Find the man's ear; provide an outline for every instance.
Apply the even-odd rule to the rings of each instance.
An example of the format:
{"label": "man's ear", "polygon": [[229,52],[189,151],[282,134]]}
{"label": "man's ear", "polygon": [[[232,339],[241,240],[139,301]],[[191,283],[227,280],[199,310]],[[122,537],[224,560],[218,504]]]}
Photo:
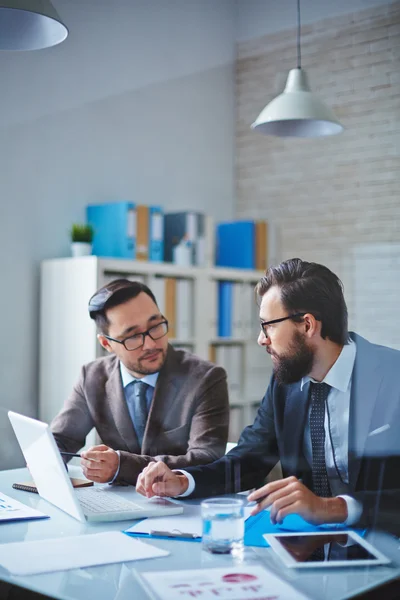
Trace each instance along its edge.
{"label": "man's ear", "polygon": [[108,352],[113,352],[109,342],[105,336],[101,334],[97,334],[97,338],[101,346]]}
{"label": "man's ear", "polygon": [[310,338],[320,333],[321,327],[321,322],[316,319],[315,319],[314,315],[310,313],[306,313],[303,317],[303,322],[305,326],[305,331],[306,335]]}

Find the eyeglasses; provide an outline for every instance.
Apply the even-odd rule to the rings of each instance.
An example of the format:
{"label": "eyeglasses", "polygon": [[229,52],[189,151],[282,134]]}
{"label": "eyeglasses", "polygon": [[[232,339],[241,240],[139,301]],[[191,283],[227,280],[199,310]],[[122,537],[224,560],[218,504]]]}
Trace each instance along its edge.
{"label": "eyeglasses", "polygon": [[284,317],[268,321],[264,321],[260,323],[261,328],[265,336],[268,337],[267,331],[267,327],[272,324],[274,324],[282,322],[286,320],[304,316],[307,313],[294,313],[294,314]]}
{"label": "eyeglasses", "polygon": [[146,331],[128,337],[123,340],[119,340],[103,334],[103,335],[107,340],[122,344],[129,351],[135,350],[144,345],[146,336],[148,336],[153,340],[157,340],[165,336],[168,332],[168,322],[169,321],[165,320],[150,328]]}

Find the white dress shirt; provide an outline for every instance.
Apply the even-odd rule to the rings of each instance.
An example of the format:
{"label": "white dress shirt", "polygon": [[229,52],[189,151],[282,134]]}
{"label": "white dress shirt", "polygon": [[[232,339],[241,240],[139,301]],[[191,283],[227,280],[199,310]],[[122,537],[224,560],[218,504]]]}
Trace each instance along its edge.
{"label": "white dress shirt", "polygon": [[[327,400],[327,409],[325,413],[325,456],[328,478],[330,480],[338,477],[334,459],[335,458],[339,474],[344,482],[348,484],[348,452],[349,418],[351,386],[351,380],[356,354],[356,345],[351,339],[348,344],[344,346],[338,358],[325,377],[323,381],[331,387]],[[359,520],[362,512],[362,505],[352,497],[345,495],[338,495],[346,501],[348,516],[344,524],[350,526]],[[308,417],[305,429],[304,442],[304,451],[306,459],[312,467],[312,451],[310,429]],[[188,489],[181,497],[189,496],[195,489],[195,480],[191,474],[183,470],[178,470],[185,475],[189,481]],[[305,384],[314,380],[307,375],[300,382],[301,391]],[[333,450],[331,442],[332,437],[335,455],[333,456]]]}

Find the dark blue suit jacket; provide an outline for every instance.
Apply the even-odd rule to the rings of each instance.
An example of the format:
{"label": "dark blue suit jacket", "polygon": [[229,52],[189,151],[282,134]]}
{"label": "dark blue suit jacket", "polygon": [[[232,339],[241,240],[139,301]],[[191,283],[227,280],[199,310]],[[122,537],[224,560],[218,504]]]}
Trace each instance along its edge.
{"label": "dark blue suit jacket", "polygon": [[[400,522],[391,526],[399,512],[400,488],[400,437],[398,430],[400,423],[400,351],[372,344],[352,332],[349,336],[355,341],[357,349],[351,385],[349,428],[349,493],[363,504],[363,513],[360,524],[377,525],[397,531]],[[312,490],[311,469],[303,454],[303,438],[308,409],[308,384],[300,391],[300,382],[288,385],[279,385],[273,376],[254,422],[243,431],[237,446],[224,457],[206,466],[186,468],[195,477],[196,487],[191,497],[201,497],[241,491],[263,485],[265,478],[276,463],[281,460],[283,478],[294,474]]]}

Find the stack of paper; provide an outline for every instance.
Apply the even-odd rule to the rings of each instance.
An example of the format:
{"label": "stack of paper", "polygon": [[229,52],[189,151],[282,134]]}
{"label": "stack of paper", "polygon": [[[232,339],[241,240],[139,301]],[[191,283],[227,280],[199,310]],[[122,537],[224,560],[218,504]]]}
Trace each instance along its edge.
{"label": "stack of paper", "polygon": [[14,575],[28,575],[47,572],[61,571],[85,567],[167,556],[171,553],[126,536],[121,532],[106,532],[100,533],[27,542],[10,543],[0,545],[0,564]]}

